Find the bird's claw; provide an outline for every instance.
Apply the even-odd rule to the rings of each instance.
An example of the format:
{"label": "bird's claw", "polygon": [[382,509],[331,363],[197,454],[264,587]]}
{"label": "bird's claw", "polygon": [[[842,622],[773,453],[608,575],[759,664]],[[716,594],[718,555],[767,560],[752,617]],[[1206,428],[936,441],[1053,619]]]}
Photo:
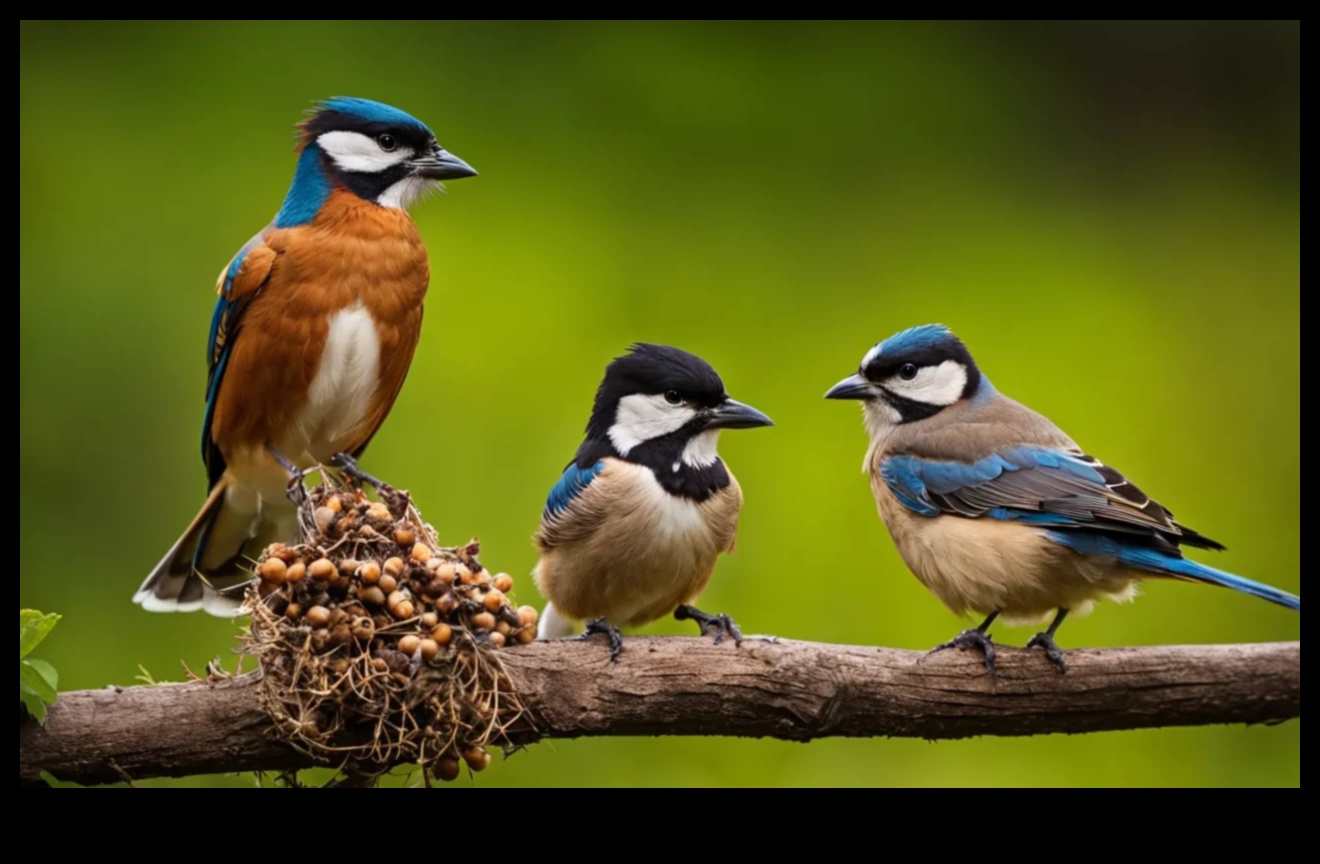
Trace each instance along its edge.
{"label": "bird's claw", "polygon": [[1041,632],[1034,635],[1027,643],[1027,648],[1041,648],[1045,653],[1046,658],[1057,667],[1060,673],[1066,673],[1067,669],[1063,651],[1056,643],[1052,635],[1047,632]]}
{"label": "bird's claw", "polygon": [[357,460],[347,452],[341,452],[334,455],[331,460],[331,464],[342,472],[344,476],[354,481],[358,484],[364,484],[374,487],[380,495],[392,494],[395,490],[391,485],[361,470],[358,466]]}
{"label": "bird's claw", "polygon": [[964,650],[971,648],[979,649],[983,654],[985,667],[988,675],[993,676],[995,672],[995,649],[991,636],[979,629],[968,629],[961,632],[951,640],[936,646],[930,650],[929,654],[953,648]]}
{"label": "bird's claw", "polygon": [[610,654],[609,659],[611,663],[616,663],[623,647],[622,632],[603,617],[589,620],[585,626],[584,632],[576,637],[572,637],[572,641],[587,641],[592,635],[605,634],[609,640]]}
{"label": "bird's claw", "polygon": [[713,641],[716,645],[721,644],[726,636],[732,637],[736,646],[741,646],[744,637],[740,629],[730,616],[722,613],[718,614],[705,613],[693,606],[684,604],[677,607],[673,614],[676,620],[693,620],[698,622],[702,636],[708,636],[713,634]]}
{"label": "bird's claw", "polygon": [[300,511],[309,503],[309,493],[305,481],[305,472],[298,471],[291,476],[286,489],[286,496]]}

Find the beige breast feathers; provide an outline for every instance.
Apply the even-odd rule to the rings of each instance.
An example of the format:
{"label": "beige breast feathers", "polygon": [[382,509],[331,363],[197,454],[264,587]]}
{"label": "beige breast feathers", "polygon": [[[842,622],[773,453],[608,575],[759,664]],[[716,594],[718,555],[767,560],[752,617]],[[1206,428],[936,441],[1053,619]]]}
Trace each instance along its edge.
{"label": "beige breast feathers", "polygon": [[743,494],[731,474],[729,485],[701,503],[667,493],[648,468],[610,459],[603,470],[574,500],[571,509],[544,521],[534,540],[543,554],[533,573],[539,589],[563,615],[580,620],[603,617],[617,626],[635,626],[662,617],[682,603],[691,601],[705,588],[719,553],[732,548]]}

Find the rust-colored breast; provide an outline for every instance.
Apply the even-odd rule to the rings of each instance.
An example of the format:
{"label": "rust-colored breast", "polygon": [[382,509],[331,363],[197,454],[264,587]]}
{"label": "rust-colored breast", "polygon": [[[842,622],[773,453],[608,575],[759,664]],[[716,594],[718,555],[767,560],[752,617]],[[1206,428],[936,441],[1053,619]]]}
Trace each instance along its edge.
{"label": "rust-colored breast", "polygon": [[295,417],[316,374],[327,337],[330,315],[361,302],[376,322],[380,346],[379,379],[370,414],[351,450],[361,449],[387,415],[404,381],[420,334],[423,300],[430,278],[426,251],[412,219],[404,211],[378,206],[338,189],[331,195],[313,223],[288,229],[268,229],[263,240],[273,257],[267,281],[247,307],[232,337],[233,347],[218,395],[211,433],[223,452],[280,440]]}

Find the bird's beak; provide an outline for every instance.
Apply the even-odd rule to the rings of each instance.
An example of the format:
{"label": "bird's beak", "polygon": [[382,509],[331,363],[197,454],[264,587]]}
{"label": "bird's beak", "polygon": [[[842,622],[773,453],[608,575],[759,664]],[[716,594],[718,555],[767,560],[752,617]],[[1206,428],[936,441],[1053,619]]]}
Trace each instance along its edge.
{"label": "bird's beak", "polygon": [[710,410],[708,417],[707,428],[751,428],[774,425],[773,421],[767,416],[751,406],[739,402],[730,398],[725,400],[722,404]]}
{"label": "bird's beak", "polygon": [[411,162],[414,175],[436,180],[452,180],[476,176],[478,172],[462,159],[437,146],[430,153],[414,158]]}
{"label": "bird's beak", "polygon": [[875,397],[876,393],[873,385],[860,374],[854,374],[840,381],[824,394],[825,399],[848,399],[867,400]]}

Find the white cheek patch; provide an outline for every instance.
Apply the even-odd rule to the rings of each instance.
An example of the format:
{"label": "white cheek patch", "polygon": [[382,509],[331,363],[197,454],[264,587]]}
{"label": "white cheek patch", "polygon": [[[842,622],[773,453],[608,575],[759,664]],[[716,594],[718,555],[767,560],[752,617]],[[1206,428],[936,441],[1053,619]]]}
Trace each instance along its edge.
{"label": "white cheek patch", "polygon": [[615,422],[607,432],[613,445],[620,454],[626,456],[632,448],[644,442],[676,431],[695,417],[695,410],[685,405],[670,405],[661,394],[634,394],[622,398],[617,406]]}
{"label": "white cheek patch", "polygon": [[882,399],[871,399],[862,403],[864,424],[871,440],[879,438],[901,422],[902,416],[898,410]]}
{"label": "white cheek patch", "polygon": [[719,459],[717,447],[720,430],[716,428],[701,432],[688,441],[681,454],[681,461],[688,466],[694,468],[703,468],[714,464]]}
{"label": "white cheek patch", "polygon": [[414,152],[410,147],[399,146],[393,151],[386,152],[370,137],[361,133],[348,131],[332,131],[321,134],[317,139],[317,143],[331,158],[341,170],[356,173],[375,173],[383,171],[407,161],[413,157]]}
{"label": "white cheek patch", "polygon": [[931,405],[948,406],[960,399],[967,382],[967,370],[963,364],[951,359],[944,361],[937,366],[928,366],[920,368],[913,379],[905,380],[898,376],[893,376],[884,382],[884,387],[899,396],[918,402]]}
{"label": "white cheek patch", "polygon": [[439,190],[441,187],[438,181],[431,180],[423,177],[414,176],[405,178],[393,184],[384,191],[376,200],[379,205],[402,210],[406,210],[430,192]]}

